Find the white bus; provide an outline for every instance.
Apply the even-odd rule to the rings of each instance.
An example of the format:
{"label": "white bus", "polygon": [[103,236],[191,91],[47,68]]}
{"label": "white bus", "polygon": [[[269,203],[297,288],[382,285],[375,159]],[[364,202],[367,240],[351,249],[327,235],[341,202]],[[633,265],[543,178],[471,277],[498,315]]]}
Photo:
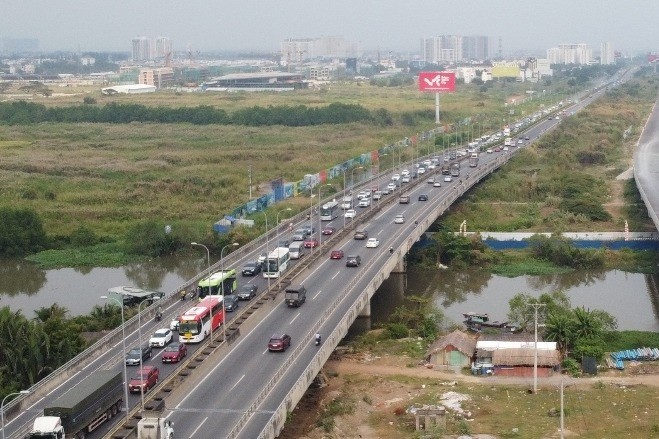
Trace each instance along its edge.
{"label": "white bus", "polygon": [[269,254],[264,264],[263,275],[264,278],[277,278],[288,269],[290,262],[290,252],[288,248],[284,247],[278,247]]}
{"label": "white bus", "polygon": [[330,201],[321,206],[320,213],[320,217],[321,221],[330,221],[338,217],[339,211],[339,205],[337,201]]}

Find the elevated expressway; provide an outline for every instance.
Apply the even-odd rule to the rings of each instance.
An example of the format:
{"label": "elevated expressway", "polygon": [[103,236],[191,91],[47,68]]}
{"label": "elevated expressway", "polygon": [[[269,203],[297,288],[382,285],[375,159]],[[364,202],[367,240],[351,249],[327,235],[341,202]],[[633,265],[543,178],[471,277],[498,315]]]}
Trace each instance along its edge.
{"label": "elevated expressway", "polygon": [[[243,309],[229,315],[225,341],[222,334],[217,334],[214,344],[191,345],[188,360],[179,365],[161,364],[158,349],[147,363],[155,362],[161,369],[161,384],[146,396],[146,409],[167,407],[166,415],[175,422],[176,437],[205,438],[239,438],[275,437],[283,426],[287,413],[292,410],[324,363],[359,314],[368,311],[370,297],[395,268],[401,266],[405,255],[426,229],[470,188],[506,162],[518,151],[513,147],[509,153],[480,154],[480,162],[477,168],[462,167],[461,176],[437,188],[426,183],[428,173],[367,208],[358,209],[357,217],[343,225],[343,217],[332,220],[337,232],[292,267],[288,277],[296,276],[293,282],[305,284],[308,301],[299,309],[287,309],[276,281],[270,286],[262,277],[244,278],[238,282],[256,284],[263,293],[249,304],[241,303]],[[88,375],[99,369],[122,370],[122,330],[118,328],[32,388],[31,393],[6,405],[6,437],[22,438],[30,428],[33,419],[42,413],[43,407]],[[295,227],[312,221],[319,228],[317,215],[308,220],[303,212],[224,258],[224,266],[240,268],[246,261],[252,261],[281,237],[289,235],[289,222]],[[129,398],[130,420],[121,427],[122,413],[87,438],[126,437],[138,419],[134,416],[140,409],[140,396],[132,394]],[[126,322],[126,347],[136,346],[139,330],[144,342],[162,323],[153,322],[153,310],[151,306],[141,313],[141,321],[136,317]],[[265,345],[272,333],[289,333],[293,340],[291,348],[284,353],[269,353]],[[347,254],[360,254],[363,264],[357,268],[347,268],[343,260],[328,260],[329,250],[341,248]],[[173,293],[164,302],[166,322],[190,306],[190,302],[181,302]],[[559,124],[557,120],[542,120],[522,134],[532,141]],[[351,234],[357,227],[368,229],[370,237],[379,237],[380,247],[373,249],[364,249],[364,241],[354,241]],[[391,170],[377,176],[364,186],[384,185],[390,181]],[[599,96],[599,90],[566,111],[577,111]],[[310,341],[317,330],[325,336],[320,349]],[[398,204],[398,197],[402,190],[411,197],[411,204]],[[189,288],[206,275],[205,270],[180,288]],[[401,212],[406,218],[405,224],[393,224],[393,217]],[[420,192],[429,195],[428,201],[416,201]],[[218,261],[211,269],[216,270],[221,265]],[[436,168],[434,178],[442,178]]]}
{"label": "elevated expressway", "polygon": [[657,108],[658,99],[655,104],[642,133],[640,137],[634,158],[634,176],[637,187],[647,208],[648,212],[656,227],[659,231],[659,112]]}

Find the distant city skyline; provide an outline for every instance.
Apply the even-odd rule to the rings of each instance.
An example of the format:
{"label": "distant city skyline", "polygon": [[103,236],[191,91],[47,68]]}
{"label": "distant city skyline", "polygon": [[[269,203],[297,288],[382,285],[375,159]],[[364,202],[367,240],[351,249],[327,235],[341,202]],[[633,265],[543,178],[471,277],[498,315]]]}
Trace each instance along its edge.
{"label": "distant city skyline", "polygon": [[596,0],[538,2],[529,0],[475,0],[458,4],[413,0],[390,0],[386,2],[372,0],[348,1],[289,0],[285,2],[211,2],[195,0],[172,3],[167,1],[156,4],[118,0],[109,4],[86,0],[23,0],[4,4],[0,20],[0,38],[38,39],[41,51],[113,51],[130,52],[133,39],[140,36],[166,36],[171,39],[173,51],[193,50],[202,52],[239,51],[278,52],[282,41],[289,38],[311,38],[339,36],[362,47],[365,52],[420,53],[420,39],[446,35],[486,35],[492,39],[490,53],[498,53],[499,37],[504,55],[541,52],[561,44],[587,44],[598,53],[603,43],[610,43],[625,55],[659,51],[659,29],[655,22],[659,14],[659,0],[639,0],[619,6]]}

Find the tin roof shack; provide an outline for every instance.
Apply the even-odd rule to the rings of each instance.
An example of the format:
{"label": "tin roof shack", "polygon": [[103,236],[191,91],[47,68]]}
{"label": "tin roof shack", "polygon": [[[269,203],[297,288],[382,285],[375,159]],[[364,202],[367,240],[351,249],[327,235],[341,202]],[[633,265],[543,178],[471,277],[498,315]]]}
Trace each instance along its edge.
{"label": "tin roof shack", "polygon": [[451,333],[440,338],[433,343],[429,348],[426,354],[427,361],[434,366],[446,366],[458,368],[469,367],[474,357],[476,349],[476,340],[467,334],[459,330],[456,330]]}
{"label": "tin roof shack", "polygon": [[[509,349],[500,349],[493,352],[494,373],[498,376],[532,377],[534,374],[534,362],[535,348],[511,348]],[[560,370],[560,354],[558,350],[542,349],[538,348],[538,377],[547,377],[552,376],[554,371]]]}

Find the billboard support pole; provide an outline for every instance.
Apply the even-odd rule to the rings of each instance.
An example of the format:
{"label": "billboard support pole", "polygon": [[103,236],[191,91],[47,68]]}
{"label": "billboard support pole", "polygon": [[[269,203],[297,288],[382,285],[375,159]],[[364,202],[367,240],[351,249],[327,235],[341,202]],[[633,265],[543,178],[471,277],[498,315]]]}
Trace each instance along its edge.
{"label": "billboard support pole", "polygon": [[440,123],[440,103],[439,92],[436,92],[435,95],[436,95],[435,100],[435,106],[436,120],[436,124],[439,125]]}

